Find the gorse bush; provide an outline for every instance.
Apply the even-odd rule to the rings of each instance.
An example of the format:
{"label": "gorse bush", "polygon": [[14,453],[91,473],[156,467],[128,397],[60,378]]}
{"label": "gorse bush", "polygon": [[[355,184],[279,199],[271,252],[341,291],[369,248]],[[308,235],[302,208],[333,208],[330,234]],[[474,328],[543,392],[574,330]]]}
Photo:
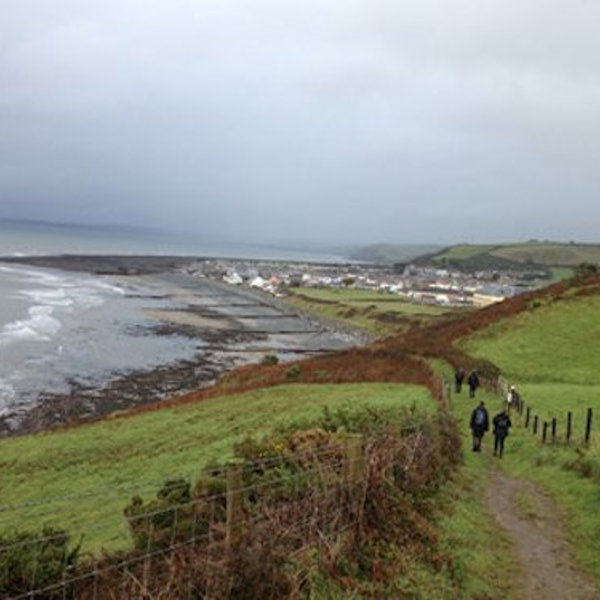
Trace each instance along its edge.
{"label": "gorse bush", "polygon": [[262,358],[261,363],[263,365],[277,365],[279,362],[279,358],[275,355],[271,354],[267,354]]}
{"label": "gorse bush", "polygon": [[[5,598],[27,593],[32,590],[43,589],[61,582],[66,573],[75,568],[80,550],[80,543],[70,548],[70,537],[65,531],[45,526],[40,532],[22,532],[0,537],[0,597]],[[47,595],[35,594],[36,598],[49,598],[53,597],[50,591]]]}
{"label": "gorse bush", "polygon": [[[368,581],[383,564],[392,575],[398,567],[390,553],[398,542],[405,552],[416,554],[437,570],[448,562],[438,547],[439,537],[435,526],[436,494],[460,458],[460,444],[455,421],[447,413],[429,414],[413,410],[325,410],[312,428],[282,430],[261,438],[247,437],[235,447],[236,488],[227,487],[226,468],[217,466],[204,473],[194,488],[184,479],[168,480],[147,503],[136,497],[125,510],[137,550],[166,549],[181,541],[181,556],[166,561],[170,570],[178,559],[181,563],[169,576],[174,589],[186,589],[186,578],[194,579],[194,587],[209,596],[232,598],[278,598],[310,596],[314,572],[325,572],[336,577],[350,574],[357,581]],[[227,517],[226,491],[239,494],[237,517],[232,527]],[[195,571],[194,564],[204,562],[219,566],[214,573]],[[349,443],[359,440],[363,447],[359,458],[351,459]],[[357,472],[351,463],[355,460],[363,461]],[[233,545],[235,551],[222,553]],[[361,437],[350,435],[360,431]]]}
{"label": "gorse bush", "polygon": [[167,480],[157,492],[155,499],[144,502],[140,496],[135,496],[124,510],[124,515],[128,522],[136,550],[147,551],[205,535],[208,531],[210,523],[225,521],[225,498],[226,484],[222,472],[216,471],[200,478],[192,490],[190,482],[181,478]]}

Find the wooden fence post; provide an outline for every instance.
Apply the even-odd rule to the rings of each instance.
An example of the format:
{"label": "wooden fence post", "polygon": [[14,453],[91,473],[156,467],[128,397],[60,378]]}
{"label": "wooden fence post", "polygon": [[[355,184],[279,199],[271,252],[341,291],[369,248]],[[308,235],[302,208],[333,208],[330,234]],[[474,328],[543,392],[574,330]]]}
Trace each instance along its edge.
{"label": "wooden fence post", "polygon": [[345,482],[351,485],[361,483],[364,475],[365,465],[365,459],[363,449],[363,436],[360,434],[352,434],[347,436],[345,446],[345,451],[344,476]]}
{"label": "wooden fence post", "polygon": [[538,415],[536,415],[534,416],[533,427],[533,434],[536,435],[537,435],[538,427]]}
{"label": "wooden fence post", "polygon": [[450,408],[450,384],[446,382],[445,376],[441,375],[441,387],[442,403],[445,408],[448,409]]}
{"label": "wooden fence post", "polygon": [[546,442],[547,432],[548,425],[547,421],[544,421],[543,423],[542,436],[542,441],[545,445]]}
{"label": "wooden fence post", "polygon": [[592,422],[592,408],[588,408],[587,411],[586,429],[585,432],[585,442],[589,444],[591,434]]}
{"label": "wooden fence post", "polygon": [[554,444],[556,443],[557,425],[557,419],[555,418],[553,418],[551,428],[552,426],[552,443]]}
{"label": "wooden fence post", "polygon": [[236,461],[231,461],[227,467],[227,481],[226,504],[226,544],[229,551],[239,542],[241,527],[241,521],[243,517],[243,474],[244,466],[242,462]]}
{"label": "wooden fence post", "polygon": [[530,407],[527,407],[526,411],[525,424],[525,428],[529,428],[530,418]]}
{"label": "wooden fence post", "polygon": [[356,526],[347,531],[342,533],[341,539],[343,545],[349,547],[355,544],[358,538],[362,524],[363,502],[363,486],[366,468],[366,460],[364,448],[364,440],[362,434],[352,434],[347,436],[345,443],[344,482],[347,487],[347,492],[346,496],[350,504],[349,509]]}
{"label": "wooden fence post", "polygon": [[570,410],[567,414],[567,426],[566,439],[567,443],[570,443],[572,432],[572,413]]}

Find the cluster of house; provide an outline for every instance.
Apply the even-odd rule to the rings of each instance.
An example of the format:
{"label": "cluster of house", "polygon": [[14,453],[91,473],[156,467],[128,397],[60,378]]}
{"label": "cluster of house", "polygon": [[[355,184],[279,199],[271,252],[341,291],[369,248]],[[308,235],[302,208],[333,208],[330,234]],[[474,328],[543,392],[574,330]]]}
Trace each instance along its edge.
{"label": "cluster of house", "polygon": [[349,287],[398,295],[414,303],[454,306],[483,306],[497,302],[521,292],[538,286],[541,282],[523,278],[519,274],[482,271],[470,274],[440,269],[407,265],[399,271],[391,266],[379,266],[363,264],[320,264],[249,260],[205,259],[186,269],[195,275],[219,280],[232,285],[245,285],[278,296],[286,295],[291,287],[336,288]]}

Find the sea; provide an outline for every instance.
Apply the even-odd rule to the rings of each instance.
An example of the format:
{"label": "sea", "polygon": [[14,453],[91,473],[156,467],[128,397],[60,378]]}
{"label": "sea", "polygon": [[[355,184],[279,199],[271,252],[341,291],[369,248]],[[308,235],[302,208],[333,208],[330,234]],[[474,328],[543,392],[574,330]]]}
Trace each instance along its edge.
{"label": "sea", "polygon": [[[159,365],[191,357],[198,351],[198,340],[176,335],[161,336],[145,334],[153,324],[147,314],[149,309],[177,308],[167,292],[161,295],[156,289],[116,278],[4,263],[0,262],[0,417],[28,410],[43,393],[66,393],[75,386],[100,386],[114,374],[151,369]],[[212,244],[194,238],[132,230],[116,230],[31,223],[0,223],[0,256],[75,254],[119,254],[254,258],[327,262],[338,261],[341,257],[326,253],[311,253],[290,249],[230,244]]]}

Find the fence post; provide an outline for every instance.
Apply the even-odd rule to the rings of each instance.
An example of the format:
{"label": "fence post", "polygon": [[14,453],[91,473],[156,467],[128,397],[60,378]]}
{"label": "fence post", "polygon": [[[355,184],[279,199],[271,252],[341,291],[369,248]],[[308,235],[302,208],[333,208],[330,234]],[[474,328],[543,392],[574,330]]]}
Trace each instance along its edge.
{"label": "fence post", "polygon": [[345,482],[351,486],[360,483],[363,479],[365,463],[363,449],[363,436],[360,434],[352,434],[347,436],[345,446],[345,453],[344,476]]}
{"label": "fence post", "polygon": [[552,443],[554,444],[556,443],[557,425],[557,420],[558,419],[554,418],[552,420]]}
{"label": "fence post", "polygon": [[567,444],[570,443],[572,432],[572,413],[570,410],[567,414],[567,427],[566,438]]}
{"label": "fence post", "polygon": [[585,442],[589,444],[591,434],[592,422],[592,408],[588,408],[587,411],[586,429],[585,432]]}
{"label": "fence post", "polygon": [[450,408],[450,385],[446,381],[444,375],[440,375],[441,383],[441,389],[442,403],[445,408],[448,409]]}
{"label": "fence post", "polygon": [[346,437],[345,446],[344,477],[344,483],[347,487],[347,492],[346,497],[350,504],[348,508],[351,514],[350,518],[354,520],[356,527],[352,527],[349,531],[342,533],[341,539],[344,546],[351,546],[356,543],[362,524],[363,498],[363,484],[365,476],[366,464],[366,459],[364,449],[364,440],[362,434],[351,434]]}
{"label": "fence post", "polygon": [[243,514],[243,470],[244,466],[242,462],[232,461],[227,466],[227,481],[226,504],[226,544],[229,551],[239,540],[239,536],[241,529],[241,521]]}
{"label": "fence post", "polygon": [[533,434],[536,435],[537,435],[538,427],[538,415],[536,415],[534,416],[533,427]]}
{"label": "fence post", "polygon": [[530,418],[530,407],[528,406],[526,410],[525,424],[525,428],[529,428]]}
{"label": "fence post", "polygon": [[545,420],[543,423],[542,436],[542,441],[545,445],[546,441],[548,424]]}

